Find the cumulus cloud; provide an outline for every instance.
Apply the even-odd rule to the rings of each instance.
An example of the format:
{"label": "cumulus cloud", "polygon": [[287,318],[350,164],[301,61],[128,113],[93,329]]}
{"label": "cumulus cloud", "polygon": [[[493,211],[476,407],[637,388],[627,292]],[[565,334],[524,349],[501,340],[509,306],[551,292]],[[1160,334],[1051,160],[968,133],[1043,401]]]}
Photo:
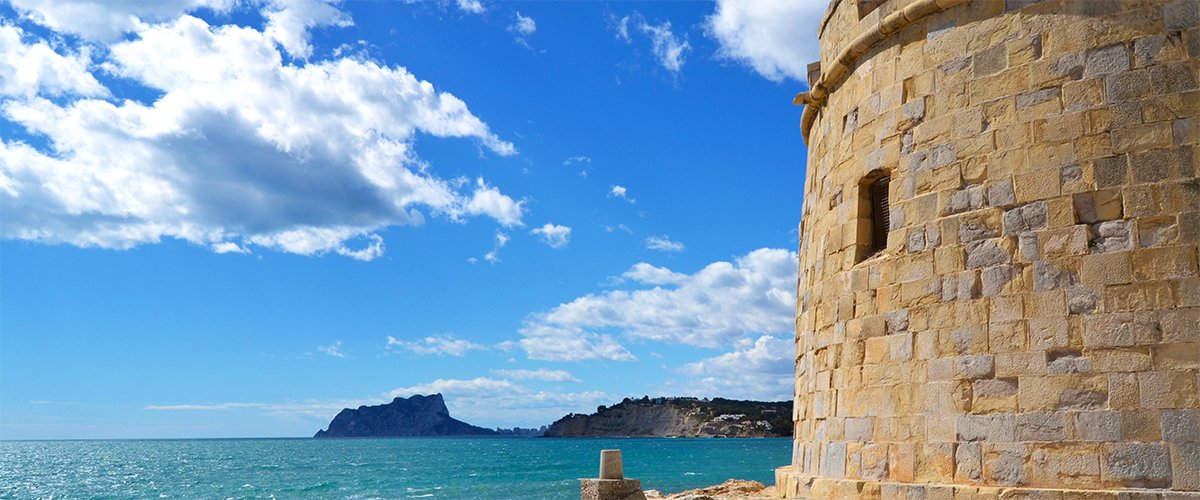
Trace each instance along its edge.
{"label": "cumulus cloud", "polygon": [[317,351],[332,357],[341,358],[346,358],[346,353],[341,350],[342,346],[342,341],[337,341],[327,346],[317,346]]}
{"label": "cumulus cloud", "polygon": [[267,22],[264,31],[266,35],[279,43],[292,57],[307,58],[311,56],[312,50],[310,43],[310,28],[322,26],[333,26],[342,27],[354,25],[350,16],[339,9],[334,4],[336,0],[270,0],[262,12]]}
{"label": "cumulus cloud", "polygon": [[660,24],[651,24],[640,13],[636,13],[622,18],[617,22],[615,30],[618,38],[627,43],[632,43],[631,28],[649,39],[651,43],[651,51],[659,65],[673,74],[677,75],[681,71],[692,48],[685,36],[681,37],[673,33],[670,21],[665,21]]}
{"label": "cumulus cloud", "polygon": [[628,191],[625,186],[617,185],[613,185],[610,189],[608,196],[623,199],[631,204],[636,204],[636,200],[628,195]]}
{"label": "cumulus cloud", "polygon": [[531,234],[537,235],[542,241],[551,247],[557,249],[567,246],[570,240],[571,228],[567,226],[548,223],[532,230]]}
{"label": "cumulus cloud", "polygon": [[69,52],[61,54],[44,41],[39,40],[28,44],[24,43],[25,33],[20,27],[0,23],[0,96],[31,98],[40,93],[55,96],[69,95],[104,96],[108,94],[108,90],[96,80],[89,70],[91,63],[90,51],[85,48],[73,53]]}
{"label": "cumulus cloud", "polygon": [[664,236],[652,236],[645,239],[645,244],[648,249],[659,251],[672,253],[677,252],[682,252],[685,248],[684,244],[671,240],[668,236],[662,235]]}
{"label": "cumulus cloud", "polygon": [[71,33],[90,39],[106,42],[118,41],[123,35],[147,24],[170,20],[188,12],[205,7],[217,12],[225,12],[235,5],[237,0],[165,0],[143,1],[79,0],[11,0],[12,5],[25,18],[59,32]]}
{"label": "cumulus cloud", "polygon": [[[0,101],[4,118],[49,142],[48,152],[11,138],[0,141],[0,234],[7,238],[90,247],[127,248],[172,237],[223,251],[248,251],[252,245],[305,255],[333,253],[367,261],[383,254],[385,247],[377,231],[388,226],[424,223],[426,212],[453,220],[485,215],[506,226],[522,226],[523,204],[477,178],[474,184],[439,179],[412,150],[417,135],[473,138],[498,155],[514,155],[515,148],[492,133],[463,101],[415,77],[404,68],[346,58],[310,63],[285,63],[276,44],[279,36],[240,26],[213,26],[186,14],[173,22],[139,26],[136,38],[110,45],[104,70],[162,93],[153,103],[88,98],[103,91],[77,71],[85,63],[82,55],[48,57],[36,42],[2,56],[8,61],[41,50],[40,61],[56,69],[57,80],[38,76],[16,86],[22,97]],[[31,85],[45,92],[75,92],[78,98],[60,102],[26,94]],[[13,28],[0,29],[0,43],[12,44]],[[88,7],[88,2],[41,2],[45,5]],[[278,2],[282,12],[305,2]]]}
{"label": "cumulus cloud", "polygon": [[536,23],[533,18],[521,15],[518,10],[515,14],[515,21],[508,27],[508,31],[515,34],[517,42],[528,47],[528,38],[536,32]]}
{"label": "cumulus cloud", "polygon": [[461,209],[452,208],[451,213],[457,216],[464,213],[470,215],[485,215],[494,219],[503,225],[510,227],[515,226],[523,226],[522,218],[524,213],[524,200],[517,201],[503,194],[496,188],[487,184],[482,178],[477,178],[474,192]]}
{"label": "cumulus cloud", "polygon": [[706,33],[720,44],[718,56],[751,67],[763,77],[777,82],[789,78],[798,81],[807,81],[807,64],[819,60],[817,32],[820,21],[828,4],[827,0],[718,0],[715,12],[706,19]]}
{"label": "cumulus cloud", "polygon": [[500,231],[495,231],[493,248],[489,252],[484,255],[484,260],[492,264],[500,263],[499,250],[506,246],[510,239],[510,238],[507,234]]}
{"label": "cumulus cloud", "polygon": [[474,14],[480,14],[485,13],[486,9],[480,0],[456,0],[457,6],[463,11]]}
{"label": "cumulus cloud", "polygon": [[675,272],[663,267],[657,267],[647,263],[642,262],[634,265],[631,269],[625,272],[621,276],[622,278],[649,285],[677,285],[683,283],[688,279],[688,275]]}
{"label": "cumulus cloud", "polygon": [[583,296],[527,319],[521,330],[522,338],[515,343],[533,359],[568,361],[587,359],[630,360],[634,357],[614,336],[690,345],[708,348],[719,348],[752,335],[790,335],[794,328],[797,258],[795,253],[785,250],[764,248],[749,253],[730,262],[715,262],[691,275],[676,276],[666,269],[653,270],[637,266],[629,271],[639,276],[657,275],[675,282],[650,289],[616,290]]}
{"label": "cumulus cloud", "polygon": [[492,370],[495,374],[508,379],[523,380],[534,380],[552,382],[573,382],[577,383],[581,381],[576,378],[570,373],[564,370],[553,370],[544,368],[535,370],[522,369],[504,370]]}
{"label": "cumulus cloud", "polygon": [[788,338],[765,335],[753,340],[746,338],[737,342],[733,351],[685,365],[679,371],[687,377],[680,386],[683,393],[707,397],[777,401],[789,400],[793,397],[794,343]]}
{"label": "cumulus cloud", "polygon": [[411,341],[398,339],[392,336],[387,336],[387,342],[384,348],[409,351],[417,355],[430,355],[460,357],[473,350],[482,350],[486,348],[482,345],[458,338],[452,335],[437,335]]}

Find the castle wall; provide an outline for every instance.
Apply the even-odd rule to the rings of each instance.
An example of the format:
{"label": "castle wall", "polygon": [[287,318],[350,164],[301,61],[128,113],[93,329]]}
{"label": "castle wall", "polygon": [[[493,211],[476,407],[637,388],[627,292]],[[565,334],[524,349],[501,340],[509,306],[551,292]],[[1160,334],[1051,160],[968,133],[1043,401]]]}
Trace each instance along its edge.
{"label": "castle wall", "polygon": [[[808,152],[801,235],[796,348],[795,446],[791,465],[777,470],[777,482],[789,495],[823,498],[988,498],[1116,498],[1116,492],[1133,488],[1200,498],[1200,147],[1200,0],[886,1],[860,19],[859,0],[833,0],[821,30],[823,87],[800,99],[810,102],[804,126]],[[890,174],[890,226],[884,251],[859,262],[870,243],[863,181]]]}

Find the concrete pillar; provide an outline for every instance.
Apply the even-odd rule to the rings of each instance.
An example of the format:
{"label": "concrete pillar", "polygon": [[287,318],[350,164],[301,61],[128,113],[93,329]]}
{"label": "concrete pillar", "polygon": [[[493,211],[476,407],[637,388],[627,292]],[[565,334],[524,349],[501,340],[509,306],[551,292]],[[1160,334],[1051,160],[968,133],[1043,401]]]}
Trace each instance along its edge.
{"label": "concrete pillar", "polygon": [[601,450],[600,474],[599,475],[600,479],[623,479],[623,468],[621,450],[616,449],[610,450]]}

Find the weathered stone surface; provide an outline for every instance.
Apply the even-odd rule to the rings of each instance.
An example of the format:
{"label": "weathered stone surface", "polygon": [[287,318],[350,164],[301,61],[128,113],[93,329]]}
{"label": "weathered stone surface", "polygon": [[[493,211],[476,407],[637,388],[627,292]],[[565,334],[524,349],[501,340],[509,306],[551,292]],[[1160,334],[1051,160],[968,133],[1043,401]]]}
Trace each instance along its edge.
{"label": "weathered stone surface", "polygon": [[1083,77],[1088,78],[1113,74],[1127,71],[1131,68],[1127,49],[1124,44],[1114,44],[1106,47],[1088,50],[1085,61]]}
{"label": "weathered stone surface", "polygon": [[1016,432],[1017,440],[1026,442],[1061,441],[1066,438],[1064,414],[1059,412],[1031,412],[1017,415],[1016,420]]}
{"label": "weathered stone surface", "polygon": [[642,493],[640,480],[632,479],[581,479],[581,500],[645,500],[646,496]]}
{"label": "weathered stone surface", "polygon": [[1101,467],[1101,476],[1106,483],[1123,486],[1140,487],[1149,487],[1169,485],[1171,474],[1171,463],[1169,454],[1165,445],[1160,443],[1120,443],[1104,445]]}
{"label": "weathered stone surface", "polygon": [[[820,498],[1042,498],[1065,500],[1200,495],[1200,451],[1196,418],[1200,408],[1200,76],[1200,3],[1194,0],[954,2],[950,0],[841,1],[832,2],[821,29],[822,74],[837,78],[815,84],[821,97],[803,126],[809,156],[801,228],[796,328],[796,449],[802,452],[781,476],[793,495]],[[892,186],[887,249],[864,260],[871,222],[861,203],[865,169],[890,174]]]}

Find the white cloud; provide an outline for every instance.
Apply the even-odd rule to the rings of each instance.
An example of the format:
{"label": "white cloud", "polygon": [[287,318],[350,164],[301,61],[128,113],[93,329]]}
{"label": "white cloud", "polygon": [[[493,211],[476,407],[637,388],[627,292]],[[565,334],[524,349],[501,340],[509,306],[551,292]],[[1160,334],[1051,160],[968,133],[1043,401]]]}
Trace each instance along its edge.
{"label": "white cloud", "polygon": [[642,262],[634,265],[631,269],[623,273],[620,277],[640,283],[650,285],[677,285],[683,283],[688,279],[688,275],[671,271],[670,269],[654,266],[650,264]]}
{"label": "white cloud", "polygon": [[536,23],[533,18],[524,16],[517,10],[513,24],[508,27],[508,31],[514,33],[518,42],[523,45],[528,46],[528,38],[536,32]]}
{"label": "white cloud", "polygon": [[752,335],[791,335],[794,329],[797,258],[795,253],[779,249],[758,249],[731,262],[715,262],[693,274],[681,278],[666,274],[669,270],[656,271],[676,282],[672,285],[638,290],[615,290],[583,296],[544,312],[532,315],[521,329],[522,338],[516,342],[533,359],[569,361],[585,359],[633,359],[632,355],[613,336],[684,344],[709,348],[719,348]]}
{"label": "white cloud", "polygon": [[456,0],[457,6],[463,11],[474,14],[483,14],[486,10],[480,0]]}
{"label": "white cloud", "polygon": [[530,234],[538,235],[542,241],[553,248],[558,249],[567,246],[570,240],[571,228],[567,226],[548,223],[532,230]]}
{"label": "white cloud", "polygon": [[639,12],[621,18],[615,28],[618,38],[627,43],[631,43],[630,26],[650,39],[651,45],[651,51],[659,65],[673,74],[677,75],[683,68],[688,54],[692,49],[685,36],[681,37],[672,32],[672,26],[670,21],[665,21],[657,25],[649,23]]}
{"label": "white cloud", "polygon": [[494,244],[492,249],[484,255],[484,260],[490,263],[495,264],[499,262],[499,250],[506,246],[510,239],[510,238],[507,234],[497,230],[494,237]]}
{"label": "white cloud", "polygon": [[11,0],[14,7],[22,16],[56,31],[77,34],[85,38],[108,42],[118,41],[123,34],[134,31],[146,24],[170,20],[187,13],[204,7],[219,12],[225,12],[235,5],[237,0],[165,0],[143,1],[81,0]]}
{"label": "white cloud", "polygon": [[622,223],[615,226],[609,225],[603,225],[602,227],[606,232],[611,233],[618,231],[618,230],[630,234],[634,233],[629,227]]}
{"label": "white cloud", "polygon": [[610,187],[609,197],[614,197],[623,199],[631,204],[636,204],[636,200],[628,195],[628,189],[624,186],[618,185],[614,185]]}
{"label": "white cloud", "polygon": [[522,217],[524,213],[524,200],[516,201],[502,193],[496,188],[487,184],[482,178],[477,178],[476,183],[476,189],[470,198],[459,212],[471,215],[486,215],[506,226],[523,226]]}
{"label": "white cloud", "polygon": [[662,235],[664,236],[651,236],[645,239],[645,244],[648,249],[666,252],[682,252],[685,248],[684,244],[671,240],[668,236]]}
{"label": "white cloud", "polygon": [[333,5],[337,0],[270,0],[261,12],[267,22],[263,33],[275,40],[293,57],[305,59],[311,56],[312,50],[309,30],[314,27],[327,26],[344,27],[354,25],[350,16]]}
{"label": "white cloud", "polygon": [[439,379],[429,383],[394,389],[389,395],[402,397],[417,394],[442,393],[452,416],[476,425],[505,426],[533,426],[546,425],[568,413],[577,412],[592,412],[597,405],[611,403],[612,397],[601,391],[590,391],[561,393],[536,390],[507,380],[480,377],[472,379]]}
{"label": "white cloud", "polygon": [[611,403],[613,398],[602,391],[554,392],[539,390],[504,379],[479,377],[472,379],[438,379],[431,382],[397,388],[370,398],[276,403],[266,402],[234,402],[187,404],[158,404],[144,406],[147,411],[258,411],[267,415],[282,418],[306,417],[325,424],[343,408],[355,408],[359,406],[384,404],[396,397],[408,397],[415,394],[428,395],[441,392],[453,417],[480,426],[526,427],[546,425],[568,413],[592,411],[597,405]]}
{"label": "white cloud", "polygon": [[372,399],[360,400],[336,400],[326,401],[308,400],[300,402],[284,402],[280,403],[258,402],[236,402],[185,404],[164,404],[146,405],[144,409],[154,411],[223,411],[256,410],[266,415],[284,418],[304,417],[323,422],[327,422],[340,411],[345,408],[354,408],[364,404],[377,404],[383,402]]}
{"label": "white cloud", "polygon": [[743,339],[736,344],[733,351],[685,365],[679,371],[686,376],[680,385],[682,393],[696,396],[775,401],[791,400],[792,396],[795,345],[790,339],[764,335],[755,340]]}
{"label": "white cloud", "polygon": [[764,77],[777,82],[789,78],[799,81],[807,81],[807,64],[819,60],[817,32],[820,21],[828,4],[827,0],[718,0],[715,13],[707,18],[706,32],[720,43],[718,56],[747,65]]}
{"label": "white cloud", "polygon": [[564,160],[562,164],[566,166],[578,165],[580,169],[579,175],[586,178],[589,174],[591,169],[592,159],[586,156],[574,156]]}
{"label": "white cloud", "polygon": [[332,344],[327,346],[318,346],[316,350],[332,357],[345,358],[346,354],[341,349],[342,345],[342,341],[337,341]]}
{"label": "white cloud", "polygon": [[581,382],[567,371],[563,370],[554,370],[542,368],[535,370],[522,369],[504,370],[493,370],[493,373],[505,378],[520,380],[533,380],[551,382]]}
{"label": "white cloud", "polygon": [[105,96],[109,91],[95,79],[88,69],[91,64],[90,52],[85,47],[74,53],[59,54],[44,41],[40,40],[27,44],[22,40],[26,35],[20,27],[0,23],[0,96],[31,98],[39,94],[58,96],[65,95]]}
{"label": "white cloud", "polygon": [[[515,147],[501,140],[454,95],[438,91],[403,68],[346,58],[299,65],[284,63],[272,37],[253,28],[211,25],[186,15],[171,23],[140,28],[137,38],[112,45],[104,69],[161,92],[155,103],[85,98],[59,103],[38,97],[3,101],[0,110],[7,119],[48,140],[53,154],[7,138],[0,143],[0,232],[5,238],[120,249],[174,237],[223,252],[252,245],[306,255],[334,253],[365,261],[382,255],[385,245],[376,231],[394,225],[424,223],[423,209],[456,221],[465,216],[488,216],[507,226],[520,226],[524,206],[478,178],[473,188],[436,177],[411,149],[417,135],[474,138],[498,155],[514,155]],[[69,90],[96,91],[77,78]],[[39,78],[38,88],[54,88]]]}
{"label": "white cloud", "polygon": [[482,345],[458,338],[452,335],[441,335],[437,336],[429,336],[415,341],[399,340],[392,336],[387,336],[387,342],[384,348],[393,349],[401,349],[409,351],[417,355],[431,355],[460,357],[473,350],[482,350],[486,348]]}

